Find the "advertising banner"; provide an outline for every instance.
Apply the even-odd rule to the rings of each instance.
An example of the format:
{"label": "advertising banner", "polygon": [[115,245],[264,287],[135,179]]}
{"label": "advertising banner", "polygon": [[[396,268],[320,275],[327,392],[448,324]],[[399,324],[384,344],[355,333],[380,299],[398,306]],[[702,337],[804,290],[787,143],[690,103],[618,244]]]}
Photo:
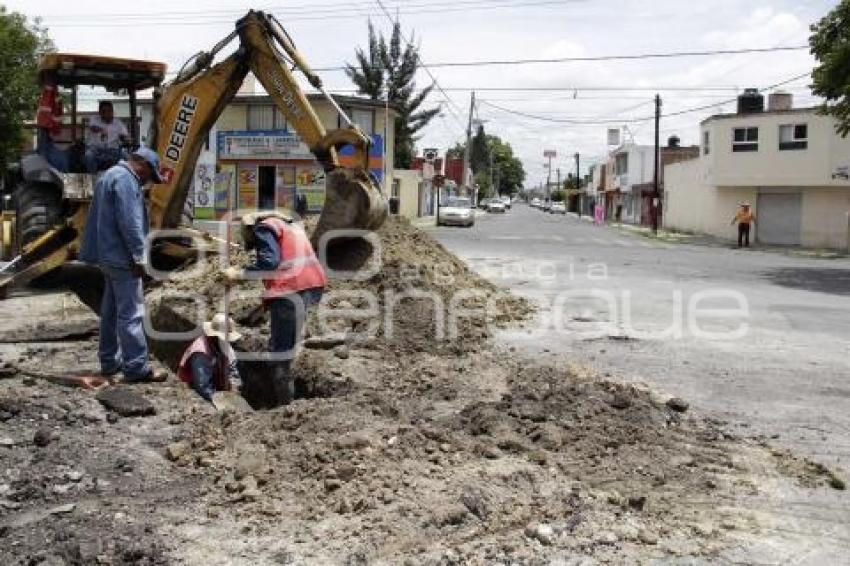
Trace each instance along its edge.
{"label": "advertising banner", "polygon": [[308,210],[313,211],[321,210],[324,204],[325,194],[325,184],[326,178],[325,173],[320,166],[299,166],[296,170],[296,188],[298,193],[306,195]]}
{"label": "advertising banner", "polygon": [[300,139],[298,135],[284,130],[257,130],[255,131],[219,131],[217,135],[218,158],[225,160],[265,160],[280,159],[313,160],[314,156],[306,145]]}
{"label": "advertising banner", "polygon": [[295,167],[287,165],[278,165],[276,173],[276,208],[286,208],[293,211],[295,207],[294,197],[295,199],[296,183]]}
{"label": "advertising banner", "polygon": [[215,192],[214,201],[215,215],[216,219],[221,219],[227,213],[227,196],[229,191],[231,198],[231,202],[234,207],[237,205],[235,186],[236,166],[233,164],[223,164],[219,166],[219,171],[215,176]]}
{"label": "advertising banner", "polygon": [[194,217],[197,219],[213,219],[215,215],[214,205],[215,193],[214,185],[215,169],[214,164],[206,163],[199,163],[196,168],[194,182]]}
{"label": "advertising banner", "polygon": [[240,209],[256,210],[258,205],[258,166],[255,164],[240,164],[238,178],[238,195],[239,193],[238,205]]}

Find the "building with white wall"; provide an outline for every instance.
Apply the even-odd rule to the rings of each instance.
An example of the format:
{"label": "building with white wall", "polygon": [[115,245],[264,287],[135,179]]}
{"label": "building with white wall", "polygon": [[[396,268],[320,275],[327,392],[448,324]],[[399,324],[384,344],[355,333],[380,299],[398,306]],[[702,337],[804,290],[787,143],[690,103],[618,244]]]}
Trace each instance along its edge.
{"label": "building with white wall", "polygon": [[816,108],[792,108],[790,94],[771,95],[768,110],[710,116],[701,123],[701,151],[698,159],[665,167],[665,210],[664,223],[667,227],[704,233],[732,240],[736,237],[736,230],[729,224],[740,202],[751,202],[756,218],[755,241],[768,244],[847,249],[850,206],[850,139],[839,136],[835,130],[835,119],[819,114]]}

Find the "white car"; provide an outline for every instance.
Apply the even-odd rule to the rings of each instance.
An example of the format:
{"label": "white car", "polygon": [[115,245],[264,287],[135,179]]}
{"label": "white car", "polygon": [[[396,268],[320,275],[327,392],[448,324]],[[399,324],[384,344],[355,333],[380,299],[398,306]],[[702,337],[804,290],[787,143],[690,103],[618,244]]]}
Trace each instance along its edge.
{"label": "white car", "polygon": [[470,227],[474,225],[475,215],[470,199],[461,197],[450,197],[445,202],[440,205],[437,215],[437,225],[450,225]]}
{"label": "white car", "polygon": [[506,195],[501,197],[501,200],[507,209],[511,209],[512,205],[512,200],[510,196]]}
{"label": "white car", "polygon": [[535,197],[531,200],[531,206],[535,208],[539,208],[542,204],[541,198]]}
{"label": "white car", "polygon": [[563,202],[553,202],[549,210],[550,213],[555,214],[566,214],[566,208]]}
{"label": "white car", "polygon": [[506,206],[499,198],[494,198],[489,200],[487,204],[487,211],[490,213],[506,213]]}

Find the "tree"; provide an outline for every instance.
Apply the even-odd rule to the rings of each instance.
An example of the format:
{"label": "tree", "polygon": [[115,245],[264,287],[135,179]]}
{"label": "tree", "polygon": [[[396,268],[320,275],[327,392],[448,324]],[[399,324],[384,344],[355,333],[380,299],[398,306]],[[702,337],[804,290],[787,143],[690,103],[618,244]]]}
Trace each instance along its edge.
{"label": "tree", "polygon": [[37,18],[31,24],[24,15],[14,12],[9,12],[0,5],[0,173],[4,173],[9,163],[14,161],[19,157],[23,136],[23,121],[34,117],[39,89],[37,78],[37,69],[41,55],[54,48]]}
{"label": "tree", "polygon": [[480,124],[471,141],[470,166],[474,173],[485,172],[489,173],[490,160],[489,143],[483,127]]}
{"label": "tree", "polygon": [[360,94],[368,96],[373,100],[381,100],[384,94],[385,70],[382,62],[383,53],[387,52],[383,36],[379,39],[376,35],[371,21],[368,22],[369,50],[367,55],[359,46],[354,54],[357,60],[357,67],[347,63],[345,72],[355,85]]}
{"label": "tree", "polygon": [[834,116],[837,120],[836,130],[844,138],[850,133],[850,0],[842,0],[833,10],[817,23],[811,26],[812,35],[809,40],[812,53],[820,63],[812,73],[813,83],[812,90],[814,94],[824,97],[825,101],[821,108],[824,113]]}
{"label": "tree", "polygon": [[[512,195],[521,189],[526,175],[521,161],[514,156],[510,144],[505,142],[495,135],[484,134],[483,128],[479,128],[478,134],[472,139],[471,166],[476,175],[476,180],[481,176],[486,176],[489,188],[490,162],[490,157],[492,154],[493,166],[494,194],[508,194]],[[483,157],[476,162],[476,140],[480,133],[486,141],[486,150]],[[450,148],[446,153],[448,158],[462,158],[465,150],[465,144],[457,143],[454,148]]]}
{"label": "tree", "polygon": [[357,87],[359,93],[368,96],[374,100],[385,99],[397,112],[395,123],[394,166],[402,168],[410,168],[415,152],[415,143],[418,138],[417,133],[423,128],[440,112],[440,108],[423,109],[422,105],[434,86],[430,85],[416,93],[415,75],[420,65],[419,50],[412,40],[403,47],[400,23],[394,23],[389,45],[382,35],[376,36],[370,21],[369,28],[369,51],[368,55],[360,48],[356,51],[357,65],[346,64],[346,73]]}

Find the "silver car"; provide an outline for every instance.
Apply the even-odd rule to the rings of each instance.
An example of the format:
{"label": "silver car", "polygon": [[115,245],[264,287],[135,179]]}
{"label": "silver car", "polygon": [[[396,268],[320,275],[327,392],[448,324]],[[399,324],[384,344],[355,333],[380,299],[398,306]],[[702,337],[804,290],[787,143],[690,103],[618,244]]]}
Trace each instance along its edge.
{"label": "silver car", "polygon": [[440,205],[437,214],[437,225],[450,225],[472,227],[476,217],[469,198],[457,197],[450,197]]}

